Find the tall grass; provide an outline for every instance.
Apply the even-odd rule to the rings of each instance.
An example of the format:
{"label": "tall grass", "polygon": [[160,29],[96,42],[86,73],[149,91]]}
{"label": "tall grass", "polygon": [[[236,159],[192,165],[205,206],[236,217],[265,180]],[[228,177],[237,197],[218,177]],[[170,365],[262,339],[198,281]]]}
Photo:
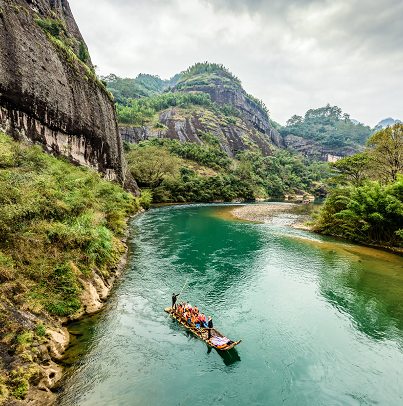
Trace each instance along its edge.
{"label": "tall grass", "polygon": [[10,304],[18,304],[35,312],[47,311],[62,316],[69,315],[79,309],[81,304],[78,298],[82,291],[79,279],[89,274],[94,270],[107,274],[123,250],[122,244],[118,238],[125,231],[125,219],[139,209],[138,201],[116,184],[102,179],[101,175],[84,167],[76,167],[69,164],[63,159],[57,159],[42,152],[40,147],[24,147],[6,135],[0,134],[0,300]]}

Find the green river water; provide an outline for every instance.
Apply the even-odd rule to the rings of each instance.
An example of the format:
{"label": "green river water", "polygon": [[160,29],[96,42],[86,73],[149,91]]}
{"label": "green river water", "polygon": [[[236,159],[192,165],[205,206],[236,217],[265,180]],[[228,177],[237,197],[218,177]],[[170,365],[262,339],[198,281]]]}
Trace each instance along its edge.
{"label": "green river water", "polygon": [[[66,373],[58,403],[62,405],[168,405],[387,405],[403,405],[403,258],[390,253],[286,227],[280,224],[259,224],[232,220],[225,205],[185,205],[153,208],[131,222],[130,253],[127,271],[119,280],[104,310],[97,315],[71,325],[69,329],[83,333],[67,352],[65,361]],[[162,310],[170,305],[172,292],[179,293],[187,278],[190,279],[181,297],[213,317],[215,327],[234,341],[242,339],[242,343],[228,353],[212,350]]]}

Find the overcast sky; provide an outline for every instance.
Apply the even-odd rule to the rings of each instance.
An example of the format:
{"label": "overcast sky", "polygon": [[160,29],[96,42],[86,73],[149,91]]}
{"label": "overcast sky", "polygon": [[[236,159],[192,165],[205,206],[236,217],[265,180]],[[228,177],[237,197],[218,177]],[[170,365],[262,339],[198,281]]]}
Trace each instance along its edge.
{"label": "overcast sky", "polygon": [[140,73],[150,73],[166,79],[194,64],[205,61],[222,63],[241,80],[246,91],[263,100],[270,110],[271,118],[283,124],[294,114],[303,115],[308,109],[322,107],[328,103],[339,106],[353,118],[372,126],[387,117],[403,119],[403,2],[399,0],[317,0],[68,0],[74,15],[88,46],[93,62],[99,66],[101,74],[115,73],[119,76],[134,78]]}

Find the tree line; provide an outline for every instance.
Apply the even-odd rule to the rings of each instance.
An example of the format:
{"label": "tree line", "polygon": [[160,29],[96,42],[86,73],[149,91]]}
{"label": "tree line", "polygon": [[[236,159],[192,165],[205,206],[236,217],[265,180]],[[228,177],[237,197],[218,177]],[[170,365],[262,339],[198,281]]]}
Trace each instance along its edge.
{"label": "tree line", "polygon": [[141,187],[151,192],[153,202],[207,202],[217,200],[230,201],[237,198],[252,200],[256,198],[281,197],[286,193],[293,193],[293,188],[302,189],[314,193],[315,188],[319,188],[323,181],[328,175],[328,163],[313,161],[300,155],[293,155],[290,151],[279,150],[275,152],[273,156],[263,157],[260,150],[239,151],[234,159],[230,159],[220,148],[220,143],[217,137],[210,133],[206,133],[200,136],[204,145],[192,143],[181,143],[177,140],[163,139],[154,139],[142,142],[138,145],[125,144],[127,160],[133,176]]}
{"label": "tree line", "polygon": [[240,113],[231,105],[218,105],[212,102],[209,94],[205,93],[165,93],[152,97],[132,100],[126,105],[116,104],[118,123],[138,126],[142,126],[151,121],[157,113],[172,107],[189,108],[193,106],[198,106],[211,109],[218,115],[223,115],[226,117],[239,117]]}

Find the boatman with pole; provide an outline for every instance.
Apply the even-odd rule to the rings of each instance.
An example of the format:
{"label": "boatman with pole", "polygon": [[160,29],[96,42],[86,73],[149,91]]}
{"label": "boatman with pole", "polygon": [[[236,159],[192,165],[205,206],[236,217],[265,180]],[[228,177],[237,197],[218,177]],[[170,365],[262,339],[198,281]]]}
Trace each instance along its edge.
{"label": "boatman with pole", "polygon": [[208,339],[212,338],[211,337],[211,330],[213,327],[213,323],[211,318],[209,315],[208,320]]}
{"label": "boatman with pole", "polygon": [[167,318],[169,318],[172,312],[174,312],[176,309],[176,305],[177,299],[182,293],[187,283],[189,278],[188,277],[180,293],[176,295],[176,294],[173,293],[172,298],[172,306],[171,311],[168,316]]}
{"label": "boatman with pole", "polygon": [[172,298],[172,310],[176,310],[176,305],[177,299],[180,295],[182,293],[176,294],[173,293]]}

